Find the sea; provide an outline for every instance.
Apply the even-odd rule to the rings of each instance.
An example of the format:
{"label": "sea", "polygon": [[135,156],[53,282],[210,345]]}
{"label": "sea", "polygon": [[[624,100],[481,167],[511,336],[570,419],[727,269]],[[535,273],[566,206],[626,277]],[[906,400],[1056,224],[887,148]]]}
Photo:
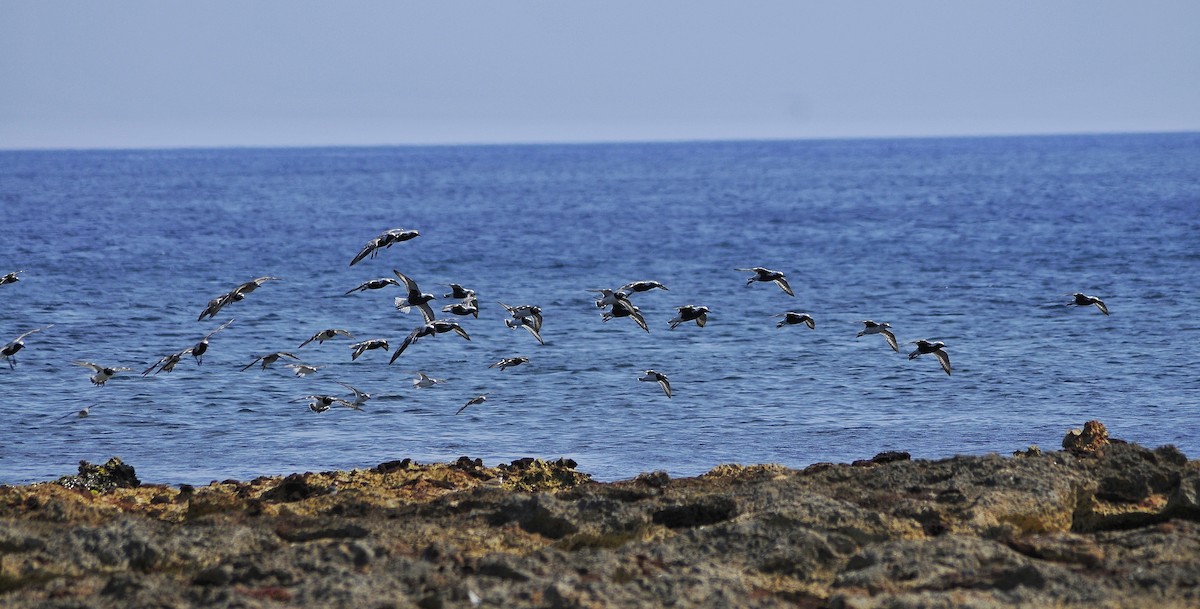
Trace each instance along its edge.
{"label": "sea", "polygon": [[[885,451],[907,451],[917,460],[1059,447],[1065,433],[1094,418],[1115,437],[1147,446],[1171,445],[1200,458],[1200,133],[971,138],[326,148],[0,151],[0,275],[19,270],[18,281],[0,286],[0,344],[38,327],[11,360],[0,360],[0,484],[31,483],[75,472],[79,462],[121,457],[144,482],[175,484],[372,466],[406,457],[422,463],[477,457],[490,466],[526,457],[571,459],[598,480],[619,480],[652,470],[693,477],[721,464],[849,462]],[[445,307],[451,282],[477,292],[479,317],[457,318],[470,340],[451,333],[420,338],[390,365],[391,354],[422,322],[419,312],[396,309],[397,286],[346,293],[369,279],[394,277],[403,272]],[[630,295],[648,323],[648,333],[627,316],[604,321],[593,291],[655,280],[666,287]],[[202,363],[187,355],[171,372],[142,371],[233,320],[212,338]],[[361,408],[309,409],[310,395],[348,396],[343,382],[373,395]],[[544,346],[511,319],[503,304],[540,306]],[[394,227],[421,234],[349,265],[369,240]],[[199,321],[208,302],[248,280],[279,277]],[[935,356],[908,357],[918,338],[944,342],[953,372],[946,375]],[[681,305],[708,306],[708,324],[668,325]],[[889,323],[901,345],[896,353],[880,335],[857,336],[865,319]],[[752,266],[783,271],[795,296],[771,283],[749,282]],[[129,368],[97,387],[79,362]],[[298,346],[324,328],[346,328],[354,337]],[[1069,304],[1075,291],[1102,298],[1110,311]],[[390,344],[352,360],[352,343],[377,338]],[[777,326],[787,311],[811,314],[816,326]],[[640,377],[650,368],[668,376],[673,396]],[[444,381],[428,389],[412,386],[417,370]],[[264,368],[255,358],[279,350],[294,354]],[[285,363],[317,365],[317,372],[300,378]],[[529,362],[502,370],[490,364],[519,355]],[[456,412],[480,393],[487,401]]]}

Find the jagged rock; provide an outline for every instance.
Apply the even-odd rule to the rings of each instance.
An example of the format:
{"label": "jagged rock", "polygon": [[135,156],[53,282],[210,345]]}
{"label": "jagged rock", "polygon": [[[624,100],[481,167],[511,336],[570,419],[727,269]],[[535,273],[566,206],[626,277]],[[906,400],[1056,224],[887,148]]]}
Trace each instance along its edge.
{"label": "jagged rock", "polygon": [[95,465],[85,461],[80,462],[77,475],[60,477],[56,483],[70,489],[84,489],[96,492],[108,492],[118,488],[137,488],[141,484],[136,475],[133,467],[124,463],[117,457],[112,457],[104,465]]}
{"label": "jagged rock", "polygon": [[1092,420],[1086,422],[1083,428],[1069,430],[1062,443],[1063,449],[1078,455],[1088,455],[1097,453],[1110,443],[1107,428],[1098,421]]}

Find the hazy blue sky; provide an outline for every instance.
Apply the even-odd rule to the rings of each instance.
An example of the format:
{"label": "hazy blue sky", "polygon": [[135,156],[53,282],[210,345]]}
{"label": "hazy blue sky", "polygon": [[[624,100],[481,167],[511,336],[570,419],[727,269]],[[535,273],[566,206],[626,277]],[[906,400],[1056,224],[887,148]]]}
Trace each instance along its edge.
{"label": "hazy blue sky", "polygon": [[1200,130],[1200,1],[862,1],[858,2],[570,1],[402,2],[204,1],[200,2],[0,0],[0,148],[373,144],[783,138]]}

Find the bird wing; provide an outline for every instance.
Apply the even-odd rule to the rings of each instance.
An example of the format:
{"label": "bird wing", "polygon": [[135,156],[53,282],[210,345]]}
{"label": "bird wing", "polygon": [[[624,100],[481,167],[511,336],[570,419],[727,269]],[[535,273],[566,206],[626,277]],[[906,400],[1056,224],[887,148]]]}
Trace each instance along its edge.
{"label": "bird wing", "polygon": [[90,368],[94,372],[100,372],[104,367],[91,362],[81,361],[74,361],[73,364],[78,366]]}
{"label": "bird wing", "polygon": [[658,383],[668,398],[672,398],[672,392],[670,384],[668,380],[665,376],[659,375]]}
{"label": "bird wing", "polygon": [[787,294],[794,297],[794,293],[790,286],[785,278],[779,277],[773,281]]}
{"label": "bird wing", "polygon": [[695,320],[699,327],[704,327],[706,323],[707,319],[707,312],[702,312]]}
{"label": "bird wing", "polygon": [[646,321],[644,317],[636,307],[631,309],[631,316],[638,325],[644,330],[649,333],[649,329]]}
{"label": "bird wing", "polygon": [[404,283],[410,295],[415,294],[419,295],[420,291],[416,282],[397,270],[393,269],[394,275]]}
{"label": "bird wing", "polygon": [[891,348],[896,352],[898,352],[898,343],[893,333],[886,329],[882,329],[879,333],[883,335]]}
{"label": "bird wing", "polygon": [[367,242],[357,255],[352,260],[348,266],[352,266],[359,262],[378,248],[380,244],[380,238],[374,238]]}
{"label": "bird wing", "polygon": [[934,352],[940,363],[944,371],[949,375],[951,374],[951,366],[948,354],[941,350],[939,350]]}
{"label": "bird wing", "polygon": [[544,341],[540,335],[539,331],[533,326],[527,323],[521,323],[520,325],[530,332],[533,336],[539,343],[545,345]]}
{"label": "bird wing", "polygon": [[263,360],[265,356],[256,357],[252,362],[240,369],[243,371],[247,370],[255,364]]}
{"label": "bird wing", "polygon": [[431,307],[426,303],[422,303],[415,305],[421,312],[426,323],[429,323],[433,321],[435,317],[435,313]]}
{"label": "bird wing", "polygon": [[806,315],[802,321],[811,329],[815,329],[815,320],[810,316]]}
{"label": "bird wing", "polygon": [[1104,302],[1097,298],[1093,298],[1093,303],[1098,309],[1106,315],[1110,315],[1108,309]]}

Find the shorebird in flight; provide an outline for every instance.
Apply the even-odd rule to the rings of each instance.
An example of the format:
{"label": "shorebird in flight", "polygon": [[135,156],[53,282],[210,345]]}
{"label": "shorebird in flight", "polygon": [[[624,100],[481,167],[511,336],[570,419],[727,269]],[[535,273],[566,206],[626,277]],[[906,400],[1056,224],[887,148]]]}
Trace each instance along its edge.
{"label": "shorebird in flight", "polygon": [[653,382],[657,382],[665,394],[668,398],[672,398],[672,390],[667,376],[653,369],[644,370],[643,376],[639,377],[639,381]]}
{"label": "shorebird in flight", "polygon": [[285,365],[285,367],[292,369],[297,377],[303,377],[316,372],[325,366],[312,365],[301,363],[290,363]]}
{"label": "shorebird in flight", "polygon": [[311,395],[291,401],[298,402],[309,401],[308,406],[311,411],[318,413],[322,413],[328,410],[332,405],[342,405],[359,410],[347,400],[333,396],[327,395]]}
{"label": "shorebird in flight", "polygon": [[399,286],[400,282],[396,279],[392,278],[377,278],[362,283],[356,287],[349,290],[344,295],[348,295],[355,292],[381,289],[390,286]]}
{"label": "shorebird in flight", "polygon": [[775,315],[775,317],[783,317],[783,320],[777,324],[777,328],[781,328],[788,325],[805,324],[811,329],[815,329],[815,321],[808,313],[798,313],[789,311],[784,313]]}
{"label": "shorebird in flight", "polygon": [[912,342],[918,347],[908,355],[909,360],[914,359],[921,355],[933,353],[936,356],[947,375],[951,375],[951,366],[948,354],[944,350],[945,345],[942,341],[933,342],[926,340],[918,340]]}
{"label": "shorebird in flight", "polygon": [[250,280],[236,287],[232,290],[209,301],[207,306],[198,317],[198,321],[205,319],[205,317],[214,317],[222,308],[231,303],[243,300],[247,294],[251,293],[269,281],[279,281],[281,278],[270,276],[265,276]]}
{"label": "shorebird in flight", "polygon": [[299,361],[299,357],[289,352],[284,352],[280,351],[256,357],[253,361],[240,369],[243,371],[247,370],[255,364],[261,362],[261,369],[265,369],[272,364],[281,358],[285,357]]}
{"label": "shorebird in flight", "polygon": [[754,272],[755,275],[747,279],[747,285],[757,282],[773,282],[781,288],[784,292],[790,296],[795,296],[787,281],[783,272],[768,269],[761,267],[753,267],[751,268],[740,268],[735,270],[750,272]]}
{"label": "shorebird in flight", "polygon": [[44,327],[28,331],[20,335],[5,345],[0,350],[0,356],[7,359],[11,369],[15,369],[15,354],[24,348],[24,339],[32,334],[43,331],[55,325],[51,324]]}
{"label": "shorebird in flight", "polygon": [[893,333],[889,330],[890,324],[885,322],[879,323],[869,320],[863,320],[864,329],[858,333],[856,337],[861,337],[865,335],[878,334],[884,336],[888,344],[894,351],[898,352],[898,343]]}
{"label": "shorebird in flight", "polygon": [[417,230],[411,230],[400,228],[394,228],[386,231],[367,242],[357,255],[350,262],[351,267],[369,255],[372,259],[377,255],[379,248],[390,248],[391,245],[410,240],[421,235]]}
{"label": "shorebird in flight", "polygon": [[518,319],[505,319],[505,325],[511,329],[522,327],[530,332],[532,335],[539,343],[544,345],[545,343],[539,332],[535,327],[532,319],[527,317],[523,317]]}
{"label": "shorebird in flight", "polygon": [[171,372],[180,361],[182,357],[191,352],[190,348],[179,352],[170,354],[163,357],[142,372],[142,376],[145,376],[153,370],[156,376],[160,372]]}
{"label": "shorebird in flight", "polygon": [[474,405],[480,404],[486,401],[486,396],[489,395],[485,393],[474,397],[469,400],[461,407],[456,411],[455,415],[457,415],[464,411],[468,407]]}
{"label": "shorebird in flight", "polygon": [[628,298],[628,293],[619,289],[613,289],[602,288],[598,289],[587,290],[601,295],[600,298],[595,301],[597,308],[604,308],[612,305],[622,298]]}
{"label": "shorebird in flight", "polygon": [[371,339],[351,345],[352,353],[352,362],[368,350],[381,349],[388,351],[390,348],[386,339]]}
{"label": "shorebird in flight", "polygon": [[542,310],[539,306],[526,304],[515,306],[510,306],[500,301],[500,304],[507,310],[514,320],[520,321],[530,326],[539,332],[541,331],[543,321]]}
{"label": "shorebird in flight", "polygon": [[709,308],[705,306],[696,306],[691,304],[677,307],[678,313],[676,317],[669,320],[670,328],[673,329],[682,324],[693,320],[700,328],[706,325]]}
{"label": "shorebird in flight", "polygon": [[10,272],[0,277],[0,285],[4,285],[20,281],[18,275],[24,272],[23,270],[16,271]]}
{"label": "shorebird in flight", "polygon": [[602,320],[606,322],[613,318],[626,317],[630,317],[646,332],[650,331],[646,322],[638,307],[634,305],[626,298],[619,298],[612,306],[611,310],[602,314]]}
{"label": "shorebird in flight", "polygon": [[120,371],[130,371],[132,368],[124,367],[109,367],[85,361],[74,361],[73,364],[91,369],[95,373],[91,375],[89,380],[96,386],[102,386],[113,376]]}
{"label": "shorebird in flight", "polygon": [[459,316],[472,316],[478,319],[479,311],[476,301],[472,300],[471,302],[465,302],[455,303],[443,306],[441,311],[453,314]]}
{"label": "shorebird in flight", "polygon": [[1082,293],[1074,293],[1072,302],[1067,304],[1082,306],[1095,305],[1100,311],[1106,315],[1110,315],[1108,309],[1104,302],[1100,298],[1086,295]]}
{"label": "shorebird in flight", "polygon": [[421,312],[426,323],[430,323],[436,317],[434,312],[428,303],[437,298],[432,294],[426,293],[422,293],[416,282],[397,270],[393,270],[394,275],[403,282],[407,290],[407,296],[395,299],[395,305],[397,309],[406,314],[411,307],[417,307]]}
{"label": "shorebird in flight", "polygon": [[475,291],[470,289],[465,288],[459,284],[451,283],[447,285],[451,289],[451,293],[444,294],[443,298],[452,298],[460,300],[475,299],[476,295]]}
{"label": "shorebird in flight", "polygon": [[87,406],[80,410],[72,412],[57,418],[55,421],[60,421],[69,417],[84,418],[90,416],[90,410],[101,405],[98,403]]}
{"label": "shorebird in flight", "polygon": [[660,282],[651,280],[642,280],[628,283],[621,287],[619,291],[629,294],[640,292],[645,292],[654,289],[668,290],[668,288]]}
{"label": "shorebird in flight", "polygon": [[334,338],[339,335],[344,336],[349,339],[354,340],[354,337],[348,330],[332,328],[319,331],[311,337],[300,344],[298,348],[302,348],[311,342],[316,341],[320,344],[327,340]]}
{"label": "shorebird in flight", "polygon": [[443,380],[430,377],[423,371],[417,371],[418,378],[412,380],[413,388],[428,388],[433,386],[436,384],[445,382]]}
{"label": "shorebird in flight", "polygon": [[359,409],[364,404],[371,399],[372,395],[362,391],[345,382],[337,381],[337,382],[351,392],[354,396],[353,402],[349,402],[352,408]]}
{"label": "shorebird in flight", "polygon": [[233,323],[234,319],[229,320],[206,335],[195,345],[189,350],[196,361],[198,365],[202,364],[202,357],[208,349],[209,341],[213,335],[221,331]]}
{"label": "shorebird in flight", "polygon": [[524,363],[526,363],[530,360],[524,356],[516,356],[518,357],[506,358],[487,366],[490,368],[497,367],[502,371],[509,367],[517,366]]}

